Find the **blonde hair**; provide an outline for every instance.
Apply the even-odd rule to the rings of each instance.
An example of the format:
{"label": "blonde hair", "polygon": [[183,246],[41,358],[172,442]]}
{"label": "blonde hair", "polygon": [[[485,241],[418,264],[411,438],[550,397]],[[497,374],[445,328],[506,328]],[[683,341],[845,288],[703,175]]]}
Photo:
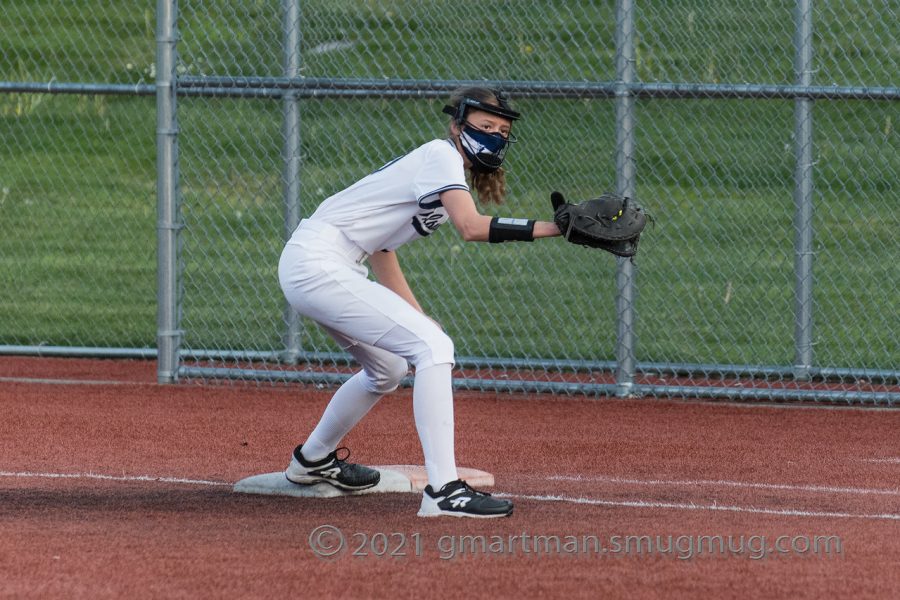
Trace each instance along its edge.
{"label": "blonde hair", "polygon": [[[505,173],[502,167],[490,173],[475,173],[469,168],[467,176],[470,186],[476,193],[479,202],[487,204],[501,204],[505,201],[506,191]],[[487,104],[491,104],[505,108],[510,108],[505,97],[491,89],[480,87],[464,87],[456,90],[451,94],[450,105],[457,108],[464,98],[471,98]],[[451,124],[455,122],[451,119]]]}

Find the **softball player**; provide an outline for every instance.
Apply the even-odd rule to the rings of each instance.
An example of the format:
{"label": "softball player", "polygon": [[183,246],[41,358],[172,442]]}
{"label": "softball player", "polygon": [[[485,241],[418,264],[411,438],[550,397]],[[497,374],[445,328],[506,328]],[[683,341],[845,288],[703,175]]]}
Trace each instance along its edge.
{"label": "softball player", "polygon": [[[363,368],[338,389],[315,428],[303,444],[296,447],[285,475],[292,482],[304,485],[325,481],[344,490],[362,490],[378,484],[378,470],[347,462],[349,451],[337,445],[384,395],[396,389],[412,364],[415,369],[413,403],[415,424],[422,445],[428,481],[418,516],[502,517],[512,513],[513,504],[472,488],[457,476],[454,448],[454,422],[451,369],[454,363],[454,344],[440,326],[428,316],[417,301],[399,265],[396,252],[401,245],[428,236],[449,219],[466,241],[496,242],[523,241],[559,235],[559,229],[552,222],[491,217],[479,214],[467,181],[467,170],[481,202],[502,202],[505,190],[502,163],[512,138],[512,122],[519,118],[502,93],[480,87],[457,90],[444,112],[451,115],[448,138],[430,141],[326,199],[310,217],[302,221],[284,248],[279,265],[279,281],[286,297],[296,311],[318,322]],[[367,261],[377,282],[368,278]]]}

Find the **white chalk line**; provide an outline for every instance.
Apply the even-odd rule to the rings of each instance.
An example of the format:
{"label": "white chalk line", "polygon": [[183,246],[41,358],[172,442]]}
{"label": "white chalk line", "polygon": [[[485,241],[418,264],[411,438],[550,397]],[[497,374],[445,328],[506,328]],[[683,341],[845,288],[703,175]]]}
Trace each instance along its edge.
{"label": "white chalk line", "polygon": [[883,495],[900,496],[900,489],[885,489],[827,486],[745,482],[726,480],[683,480],[635,479],[605,476],[559,475],[545,477],[546,479],[556,481],[589,482],[601,482],[631,485],[684,487],[689,486],[712,486],[770,490],[781,490],[826,493],[837,493],[859,495]]}
{"label": "white chalk line", "polygon": [[50,473],[28,472],[10,472],[0,471],[0,477],[19,478],[77,479],[89,479],[126,482],[145,482],[182,484],[204,486],[232,486],[232,483],[197,479],[152,476],[148,475],[130,476],[124,475],[120,476],[90,473]]}
{"label": "white chalk line", "polygon": [[651,502],[638,500],[626,501],[618,501],[578,497],[572,497],[553,495],[532,495],[514,494],[498,492],[494,496],[548,502],[563,502],[576,504],[619,507],[686,510],[709,511],[719,511],[754,514],[761,514],[783,516],[840,518],[848,518],[874,520],[887,520],[900,521],[900,514],[893,514],[889,513],[875,514],[804,510],[798,509],[776,509],[715,504],[697,504],[658,502]]}
{"label": "white chalk line", "polygon": [[887,458],[876,458],[862,459],[863,462],[875,463],[892,464],[900,464],[900,457],[891,457]]}

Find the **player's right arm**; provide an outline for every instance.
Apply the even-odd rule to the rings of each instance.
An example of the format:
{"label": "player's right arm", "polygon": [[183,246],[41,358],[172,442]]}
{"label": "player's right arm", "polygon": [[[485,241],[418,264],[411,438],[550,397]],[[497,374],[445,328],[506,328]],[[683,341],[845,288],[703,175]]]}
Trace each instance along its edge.
{"label": "player's right arm", "polygon": [[368,262],[377,281],[400,296],[417,310],[424,313],[422,308],[416,299],[403,273],[396,255],[395,251],[383,251],[372,254],[369,258]]}
{"label": "player's right arm", "polygon": [[399,295],[417,310],[422,313],[443,330],[441,324],[426,313],[416,299],[404,275],[395,251],[381,251],[370,255],[368,262],[377,281],[381,284]]}

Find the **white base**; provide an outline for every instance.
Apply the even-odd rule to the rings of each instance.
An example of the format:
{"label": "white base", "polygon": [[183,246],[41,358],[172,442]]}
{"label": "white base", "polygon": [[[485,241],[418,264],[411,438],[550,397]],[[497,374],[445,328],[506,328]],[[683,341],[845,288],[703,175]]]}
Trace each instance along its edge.
{"label": "white base", "polygon": [[300,497],[311,497],[326,498],[382,492],[412,492],[409,479],[395,471],[378,469],[381,474],[380,482],[374,487],[357,491],[349,491],[341,490],[327,483],[321,483],[310,485],[301,485],[290,482],[282,471],[252,476],[239,481],[234,485],[233,492],[270,495],[282,495]]}
{"label": "white base", "polygon": [[[405,493],[421,493],[427,484],[427,478],[424,467],[409,465],[391,465],[389,466],[372,466],[382,474],[379,483],[371,488],[352,492],[341,490],[327,483],[320,483],[312,485],[299,485],[288,481],[282,471],[251,476],[237,482],[233,488],[233,492],[268,495],[327,498],[376,493],[398,492]],[[489,473],[473,469],[459,468],[457,474],[475,488],[494,486],[494,477]]]}

